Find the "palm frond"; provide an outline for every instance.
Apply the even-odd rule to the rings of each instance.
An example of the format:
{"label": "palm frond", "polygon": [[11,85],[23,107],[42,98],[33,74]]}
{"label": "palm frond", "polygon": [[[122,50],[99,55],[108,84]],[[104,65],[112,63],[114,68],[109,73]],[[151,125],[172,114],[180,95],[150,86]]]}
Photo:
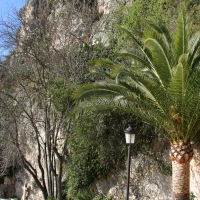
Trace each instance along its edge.
{"label": "palm frond", "polygon": [[152,55],[152,60],[153,66],[158,75],[160,79],[160,81],[164,86],[168,86],[169,80],[171,79],[172,73],[170,63],[162,47],[158,42],[157,40],[150,38],[149,38],[145,40],[145,47],[149,49]]}
{"label": "palm frond", "polygon": [[159,44],[162,48],[164,52],[164,53],[166,56],[167,60],[169,63],[171,67],[171,69],[174,64],[174,54],[172,50],[172,42],[168,42],[168,41],[165,36],[166,35],[162,35],[164,34],[158,32],[153,29],[154,30],[149,30],[146,32],[143,40],[145,40],[149,38],[155,39]]}
{"label": "palm frond", "polygon": [[84,101],[79,103],[79,106],[74,109],[74,111],[73,115],[84,111],[91,110],[97,110],[101,111],[106,110],[110,110],[117,109],[127,113],[134,114],[142,119],[148,123],[152,124],[156,126],[166,123],[166,119],[165,118],[160,112],[161,111],[154,109],[156,108],[149,109],[149,105],[147,104],[142,104],[145,105],[141,107],[139,102],[128,101],[127,99],[121,98],[120,97],[116,98],[111,98],[103,96],[103,97],[98,98],[94,98],[93,101]]}
{"label": "palm frond", "polygon": [[116,65],[117,64],[108,59],[96,59],[91,61],[90,60],[89,65],[94,66],[101,68],[103,67],[107,67],[111,68],[111,67]]}
{"label": "palm frond", "polygon": [[140,46],[140,47],[143,46],[142,40],[131,32],[130,30],[124,27],[118,25],[115,27],[119,30],[122,30],[124,32],[129,36],[130,36],[133,41],[137,43],[136,44]]}
{"label": "palm frond", "polygon": [[85,75],[89,77],[93,75],[94,76],[105,78],[111,78],[109,73],[106,71],[101,71],[91,70]]}
{"label": "palm frond", "polygon": [[150,38],[155,39],[160,45],[165,53],[166,55],[167,53],[167,49],[169,48],[170,44],[170,42],[169,44],[165,37],[163,37],[163,35],[159,33],[155,30],[154,29],[150,29],[146,31],[143,38],[144,43],[145,45],[145,41]]}
{"label": "palm frond", "polygon": [[[115,77],[121,81],[117,81],[119,85],[123,85],[123,86],[128,89],[126,90],[138,97],[138,99],[142,100],[144,105],[148,100],[151,107],[153,107],[157,109],[167,117],[167,111],[163,107],[163,105],[167,105],[166,99],[164,103],[162,98],[160,98],[160,95],[165,95],[166,91],[163,91],[162,86],[159,90],[159,85],[154,81],[152,79],[148,78],[137,77],[137,73],[133,73],[132,71],[125,70],[127,71],[122,71]],[[129,79],[126,77],[130,77]],[[163,93],[161,94],[161,90]]]}
{"label": "palm frond", "polygon": [[173,77],[172,78],[170,84],[169,91],[170,91],[172,96],[173,96],[177,99],[181,100],[182,102],[184,95],[185,97],[185,92],[188,72],[187,69],[187,60],[188,56],[187,54],[183,54],[180,58],[178,63],[176,67],[174,67]]}
{"label": "palm frond", "polygon": [[176,56],[176,58],[178,58],[183,54],[188,52],[188,37],[186,27],[186,21],[185,12],[185,8],[183,5],[182,9],[183,10],[179,13],[177,22],[176,27],[175,35],[174,40],[174,44]]}
{"label": "palm frond", "polygon": [[195,109],[192,115],[190,116],[192,116],[188,123],[187,129],[185,133],[186,133],[186,135],[187,139],[191,138],[192,140],[200,130],[200,124],[199,115],[195,113],[199,112],[199,103],[196,110]]}
{"label": "palm frond", "polygon": [[124,91],[125,93],[125,88],[121,86],[114,84],[103,82],[96,82],[98,83],[93,83],[87,84],[83,86],[78,88],[72,95],[72,98],[81,101],[86,100],[90,100],[92,96],[93,97],[98,97],[106,95],[110,96],[114,96],[121,95]]}
{"label": "palm frond", "polygon": [[196,71],[196,70],[200,63],[200,55],[199,55],[195,58],[194,59],[191,65],[191,70],[190,71],[191,73],[190,74]]}
{"label": "palm frond", "polygon": [[144,68],[148,68],[154,78],[155,78],[163,85],[160,79],[159,75],[154,67],[152,62],[151,61],[151,60],[144,50],[142,49],[144,48],[139,48],[139,50],[132,50],[132,52],[130,53],[124,52],[126,53],[118,53],[119,56],[127,58],[126,57],[133,59],[134,63],[133,61],[133,66],[136,67],[138,65],[143,67],[140,69]]}
{"label": "palm frond", "polygon": [[171,43],[172,42],[172,38],[170,33],[166,26],[162,23],[158,22],[156,23],[151,23],[150,26],[154,28],[153,29],[157,31],[159,33],[163,35],[164,35],[164,36],[168,43]]}
{"label": "palm frond", "polygon": [[143,53],[145,52],[138,51],[136,50],[131,53],[118,53],[117,55],[121,57],[125,57],[133,59],[136,61],[137,61],[142,64],[149,68],[152,68],[149,62],[147,56]]}
{"label": "palm frond", "polygon": [[114,78],[116,82],[117,84],[118,82],[118,74],[124,71],[124,72],[128,72],[128,67],[124,66],[125,65],[122,65],[115,67],[110,70],[111,77],[115,77]]}
{"label": "palm frond", "polygon": [[200,31],[199,31],[190,39],[189,44],[189,51],[193,53],[194,54],[195,54],[200,45]]}
{"label": "palm frond", "polygon": [[73,98],[77,100],[77,106],[75,112],[91,109],[105,110],[106,109],[119,109],[124,112],[132,114],[153,125],[162,128],[166,137],[170,140],[184,139],[186,141],[190,141],[200,134],[200,91],[199,86],[200,64],[199,66],[200,58],[199,52],[200,40],[200,33],[198,33],[191,39],[189,45],[186,27],[186,22],[184,6],[178,17],[176,31],[173,39],[170,33],[165,26],[158,23],[152,25],[154,31],[149,31],[143,41],[126,28],[120,26],[120,30],[125,32],[131,37],[134,42],[136,50],[132,50],[132,52],[122,52],[117,55],[122,58],[118,64],[107,59],[103,59],[92,61],[91,65],[96,66],[98,74],[103,76],[104,80],[82,86],[73,94]]}
{"label": "palm frond", "polygon": [[189,55],[188,64],[190,67],[191,73],[193,73],[198,65],[200,61],[200,55],[196,55],[200,46],[200,32],[197,32],[194,37],[190,40],[189,45],[190,54]]}

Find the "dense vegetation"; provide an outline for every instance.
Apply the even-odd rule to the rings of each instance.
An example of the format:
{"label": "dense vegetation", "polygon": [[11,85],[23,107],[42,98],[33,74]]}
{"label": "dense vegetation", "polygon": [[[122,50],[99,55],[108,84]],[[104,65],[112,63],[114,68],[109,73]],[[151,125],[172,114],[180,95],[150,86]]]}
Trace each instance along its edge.
{"label": "dense vegetation", "polygon": [[[92,65],[102,72],[103,80],[98,81],[84,85],[74,92],[73,97],[78,100],[78,107],[81,111],[93,109],[94,108],[98,110],[118,109],[136,116],[148,123],[162,130],[159,131],[164,135],[171,145],[170,158],[172,160],[173,172],[173,189],[174,199],[189,199],[189,184],[190,176],[189,163],[193,156],[193,148],[190,143],[198,140],[200,134],[199,121],[200,116],[199,97],[199,85],[200,71],[199,67],[200,59],[199,49],[200,45],[200,35],[198,31],[193,37],[189,38],[187,30],[189,30],[186,20],[186,13],[184,4],[181,4],[175,30],[170,32],[170,29],[163,24],[159,23],[155,23],[151,24],[152,28],[144,32],[144,36],[141,38],[129,30],[122,27],[121,29],[125,31],[135,43],[134,48],[120,53],[119,56],[122,60],[113,62],[107,59],[99,59],[92,62]],[[109,69],[105,73],[104,68]]]}

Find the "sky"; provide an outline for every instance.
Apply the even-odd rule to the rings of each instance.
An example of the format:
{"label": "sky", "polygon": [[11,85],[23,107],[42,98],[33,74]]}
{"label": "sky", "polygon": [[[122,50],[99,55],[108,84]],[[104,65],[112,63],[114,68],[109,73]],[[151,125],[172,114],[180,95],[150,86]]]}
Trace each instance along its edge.
{"label": "sky", "polygon": [[17,9],[18,10],[25,5],[26,1],[27,0],[0,0],[0,15],[3,16],[4,16],[10,12],[12,12],[13,8]]}
{"label": "sky", "polygon": [[[25,5],[26,1],[27,0],[0,0],[0,19],[3,20],[1,19],[5,20],[8,15],[13,13],[13,10],[15,10],[19,11],[21,7],[22,8]],[[2,56],[3,57],[8,54],[8,51],[6,50],[2,50],[0,47],[0,60],[2,60]],[[0,44],[1,42],[1,37],[0,39]]]}

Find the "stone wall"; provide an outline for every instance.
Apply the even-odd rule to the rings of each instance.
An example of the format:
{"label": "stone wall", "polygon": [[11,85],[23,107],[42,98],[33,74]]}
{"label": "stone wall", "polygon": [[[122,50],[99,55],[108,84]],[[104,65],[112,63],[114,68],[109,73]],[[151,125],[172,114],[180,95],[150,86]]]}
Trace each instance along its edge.
{"label": "stone wall", "polygon": [[[161,137],[153,143],[149,150],[131,156],[130,184],[130,200],[172,200],[171,185],[172,178],[171,175],[171,163],[168,159],[168,155],[169,145],[167,141]],[[102,179],[94,183],[93,187],[95,191],[101,193],[106,194],[112,196],[116,200],[124,200],[126,195],[127,181],[127,162],[124,163],[124,169],[117,171],[113,174],[109,174],[108,177]]]}
{"label": "stone wall", "polygon": [[195,200],[200,200],[200,149],[198,148],[197,147],[194,151],[194,156],[192,160],[191,159],[190,181],[191,191],[194,195],[195,196]]}
{"label": "stone wall", "polygon": [[[168,160],[167,151],[162,155],[164,155],[163,160],[160,160],[160,157],[157,161],[156,157],[142,154],[138,154],[137,156],[132,156],[131,162],[130,185],[130,200],[173,200],[172,195],[172,191],[171,187],[172,179],[171,174],[165,170],[170,166],[170,161]],[[100,179],[93,184],[93,187],[96,192],[113,196],[115,200],[124,200],[125,198],[127,185],[127,172],[126,170],[127,166],[125,166],[124,170],[121,170],[109,175],[105,178]],[[191,173],[190,182],[190,190],[195,200],[200,200],[200,151],[195,149],[195,155],[191,162],[191,168],[190,175]]]}
{"label": "stone wall", "polygon": [[[130,200],[145,200],[149,199],[154,200],[172,200],[171,189],[171,176],[162,174],[158,162],[148,156],[140,154],[135,157],[132,157],[131,162],[130,185]],[[124,170],[120,171],[114,175],[110,175],[105,179],[100,180],[95,183],[96,189],[99,193],[107,194],[114,197],[115,200],[124,200],[126,195],[127,172]]]}

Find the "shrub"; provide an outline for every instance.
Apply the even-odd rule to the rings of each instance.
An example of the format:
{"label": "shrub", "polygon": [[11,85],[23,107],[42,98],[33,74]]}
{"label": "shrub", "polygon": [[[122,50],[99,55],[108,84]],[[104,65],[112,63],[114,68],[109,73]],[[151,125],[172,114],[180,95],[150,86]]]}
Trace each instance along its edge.
{"label": "shrub", "polygon": [[148,152],[147,148],[151,143],[154,138],[154,133],[150,127],[145,124],[126,114],[124,114],[118,111],[114,111],[110,112],[106,112],[100,113],[93,112],[85,114],[78,120],[74,123],[74,130],[69,142],[71,151],[72,152],[70,161],[67,168],[68,177],[67,178],[67,197],[74,200],[84,193],[84,195],[93,195],[90,189],[90,185],[96,180],[102,177],[107,175],[111,171],[115,171],[120,168],[124,167],[124,160],[126,153],[126,147],[124,133],[124,129],[127,128],[127,119],[135,122],[135,131],[141,132],[137,137],[137,142],[132,149],[132,153],[139,152],[138,149]]}
{"label": "shrub", "polygon": [[89,113],[91,114],[82,116],[79,120],[75,122],[74,132],[70,139],[70,146],[72,153],[70,162],[68,168],[68,180],[67,184],[68,190],[67,195],[70,197],[74,197],[77,195],[77,191],[82,191],[78,193],[83,193],[84,189],[89,188],[90,184],[94,181],[105,175],[112,169],[117,169],[119,166],[120,160],[122,161],[124,157],[125,146],[123,141],[124,137],[122,127],[123,123],[124,123],[123,119],[118,118],[110,114]]}

